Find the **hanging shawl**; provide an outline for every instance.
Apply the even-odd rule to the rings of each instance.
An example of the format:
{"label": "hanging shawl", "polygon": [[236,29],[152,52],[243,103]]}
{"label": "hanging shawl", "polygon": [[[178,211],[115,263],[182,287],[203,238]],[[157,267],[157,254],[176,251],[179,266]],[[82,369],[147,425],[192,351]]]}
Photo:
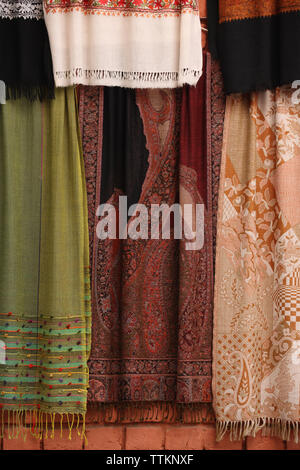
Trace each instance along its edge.
{"label": "hanging shawl", "polygon": [[[122,88],[80,87],[80,113],[88,192],[93,323],[92,349],[90,361],[90,377],[89,400],[103,411],[106,420],[166,420],[194,422],[212,418],[207,404],[211,402],[212,277],[212,233],[210,133],[210,103],[209,98],[211,69],[209,61],[206,72],[196,87],[186,87],[182,90],[130,90]],[[99,240],[95,229],[100,220],[96,213],[100,203],[109,203],[119,210],[119,195],[128,197],[127,204],[143,204],[150,209],[151,204],[172,204],[176,202],[205,205],[205,243],[201,250],[185,250],[185,241],[175,240],[172,231],[170,239],[113,239]],[[126,218],[125,225],[133,221]]]}
{"label": "hanging shawl", "polygon": [[118,86],[134,88],[171,88],[186,84],[195,85],[201,74],[202,64],[201,31],[197,0],[176,0],[169,2],[158,0],[134,0],[130,2],[122,0],[115,1],[105,0],[88,1],[78,0],[44,0],[45,19],[50,39],[56,86],[66,86],[74,84]]}
{"label": "hanging shawl", "polygon": [[212,60],[211,83],[210,97],[211,103],[211,111],[210,138],[211,146],[210,150],[212,167],[212,194],[213,234],[213,250],[214,254],[213,258],[215,262],[217,227],[218,203],[219,193],[220,171],[222,154],[223,138],[223,132],[225,112],[225,105],[226,99],[225,99],[222,75],[219,64],[216,60]]}
{"label": "hanging shawl", "polygon": [[221,63],[226,93],[245,92],[272,89],[278,86],[291,83],[300,78],[300,43],[299,39],[300,23],[300,0],[207,0],[209,24],[209,44],[210,50],[214,56],[218,55]]}
{"label": "hanging shawl", "polygon": [[67,418],[70,428],[75,427],[85,417],[88,379],[87,359],[89,353],[90,319],[87,214],[84,168],[81,156],[74,89],[58,89],[56,99],[43,103],[35,102],[31,103],[24,99],[8,102],[0,108],[0,328],[0,420],[3,432],[5,423],[9,424],[9,437],[17,437],[21,430],[23,417],[35,436],[48,435],[47,428],[54,430],[55,415]]}
{"label": "hanging shawl", "polygon": [[48,37],[43,17],[42,0],[0,0],[0,80],[5,83],[8,98],[17,98],[23,95],[31,100],[38,99],[53,98],[54,92],[54,82],[52,68],[52,61]]}
{"label": "hanging shawl", "polygon": [[300,212],[299,208],[300,192],[300,106],[292,104],[293,90],[287,86],[276,90],[232,97],[227,99],[222,162],[216,269],[214,347],[214,378],[213,382],[214,404],[217,420],[217,435],[220,439],[228,429],[234,439],[243,438],[248,435],[253,435],[260,429],[278,436],[285,440],[298,436],[300,396],[299,342],[300,338]]}

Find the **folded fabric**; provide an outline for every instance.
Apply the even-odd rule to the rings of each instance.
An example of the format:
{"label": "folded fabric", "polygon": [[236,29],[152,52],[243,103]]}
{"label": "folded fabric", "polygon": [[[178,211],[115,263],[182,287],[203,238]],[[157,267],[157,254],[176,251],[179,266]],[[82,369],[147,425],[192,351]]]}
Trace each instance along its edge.
{"label": "folded fabric", "polygon": [[233,439],[242,439],[261,430],[286,440],[293,438],[298,441],[300,399],[299,394],[300,380],[299,357],[300,323],[299,307],[300,303],[300,213],[299,207],[300,151],[300,106],[293,103],[293,90],[289,87],[282,87],[272,91],[227,97],[221,177],[216,269],[213,384],[214,404],[217,421],[217,438],[222,438],[229,429]]}
{"label": "folded fabric", "polygon": [[221,63],[226,93],[246,92],[270,89],[287,84],[299,79],[300,75],[300,42],[298,36],[300,28],[300,0],[270,0],[266,1],[258,0],[207,0],[209,27],[209,48],[214,57],[218,56]]}
{"label": "folded fabric", "polygon": [[56,87],[74,84],[118,86],[133,88],[167,88],[180,86],[186,83],[194,86],[200,77],[202,69],[201,30],[197,0],[146,0],[118,1],[104,0],[89,1],[77,0],[44,0],[45,19],[50,39]]}
{"label": "folded fabric", "polygon": [[51,54],[47,32],[43,18],[42,0],[0,0],[0,79],[5,85],[7,98],[18,98],[23,96],[31,100],[38,99],[46,99],[54,97],[54,83]]}
{"label": "folded fabric", "polygon": [[8,102],[0,108],[0,346],[0,420],[2,433],[7,422],[9,437],[16,437],[27,428],[22,427],[23,418],[30,426],[29,430],[38,438],[54,431],[55,416],[66,419],[70,428],[83,424],[86,408],[88,380],[87,362],[90,345],[90,312],[87,209],[84,170],[81,152],[74,88],[57,90],[56,99],[44,103],[30,102],[24,98]]}

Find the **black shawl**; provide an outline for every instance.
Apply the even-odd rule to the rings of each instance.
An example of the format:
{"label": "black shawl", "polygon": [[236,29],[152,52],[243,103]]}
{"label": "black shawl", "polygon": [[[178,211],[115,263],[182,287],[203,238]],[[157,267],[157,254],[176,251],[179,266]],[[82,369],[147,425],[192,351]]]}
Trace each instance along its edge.
{"label": "black shawl", "polygon": [[43,17],[42,0],[36,0],[0,0],[0,80],[4,82],[6,87],[6,98],[17,98],[24,96],[30,100],[41,99],[39,100],[54,98],[54,81],[52,69],[52,62],[48,36]]}
{"label": "black shawl", "polygon": [[214,57],[218,57],[220,61],[224,79],[225,93],[247,92],[271,89],[300,79],[300,41],[299,37],[300,25],[300,0],[207,0],[208,14],[209,48]]}

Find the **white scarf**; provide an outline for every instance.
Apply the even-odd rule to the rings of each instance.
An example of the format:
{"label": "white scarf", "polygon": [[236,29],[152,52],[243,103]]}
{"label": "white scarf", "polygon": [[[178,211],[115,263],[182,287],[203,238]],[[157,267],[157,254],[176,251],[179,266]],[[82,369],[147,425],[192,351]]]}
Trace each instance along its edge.
{"label": "white scarf", "polygon": [[185,84],[196,85],[202,72],[201,28],[197,0],[44,0],[44,13],[51,46],[56,86],[69,86],[75,84],[117,86],[136,88],[174,88]]}

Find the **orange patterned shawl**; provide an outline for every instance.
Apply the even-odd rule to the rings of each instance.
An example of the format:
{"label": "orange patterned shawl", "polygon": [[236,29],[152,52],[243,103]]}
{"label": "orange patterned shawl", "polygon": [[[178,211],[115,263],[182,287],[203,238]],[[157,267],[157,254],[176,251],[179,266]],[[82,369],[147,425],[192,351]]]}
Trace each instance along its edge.
{"label": "orange patterned shawl", "polygon": [[286,440],[294,437],[298,439],[299,414],[300,358],[300,208],[300,106],[293,103],[294,91],[287,86],[274,91],[232,96],[227,99],[219,207],[215,301],[214,356],[214,378],[213,382],[214,406],[217,418],[217,435],[220,440],[228,429],[235,440],[255,433],[261,428]]}

